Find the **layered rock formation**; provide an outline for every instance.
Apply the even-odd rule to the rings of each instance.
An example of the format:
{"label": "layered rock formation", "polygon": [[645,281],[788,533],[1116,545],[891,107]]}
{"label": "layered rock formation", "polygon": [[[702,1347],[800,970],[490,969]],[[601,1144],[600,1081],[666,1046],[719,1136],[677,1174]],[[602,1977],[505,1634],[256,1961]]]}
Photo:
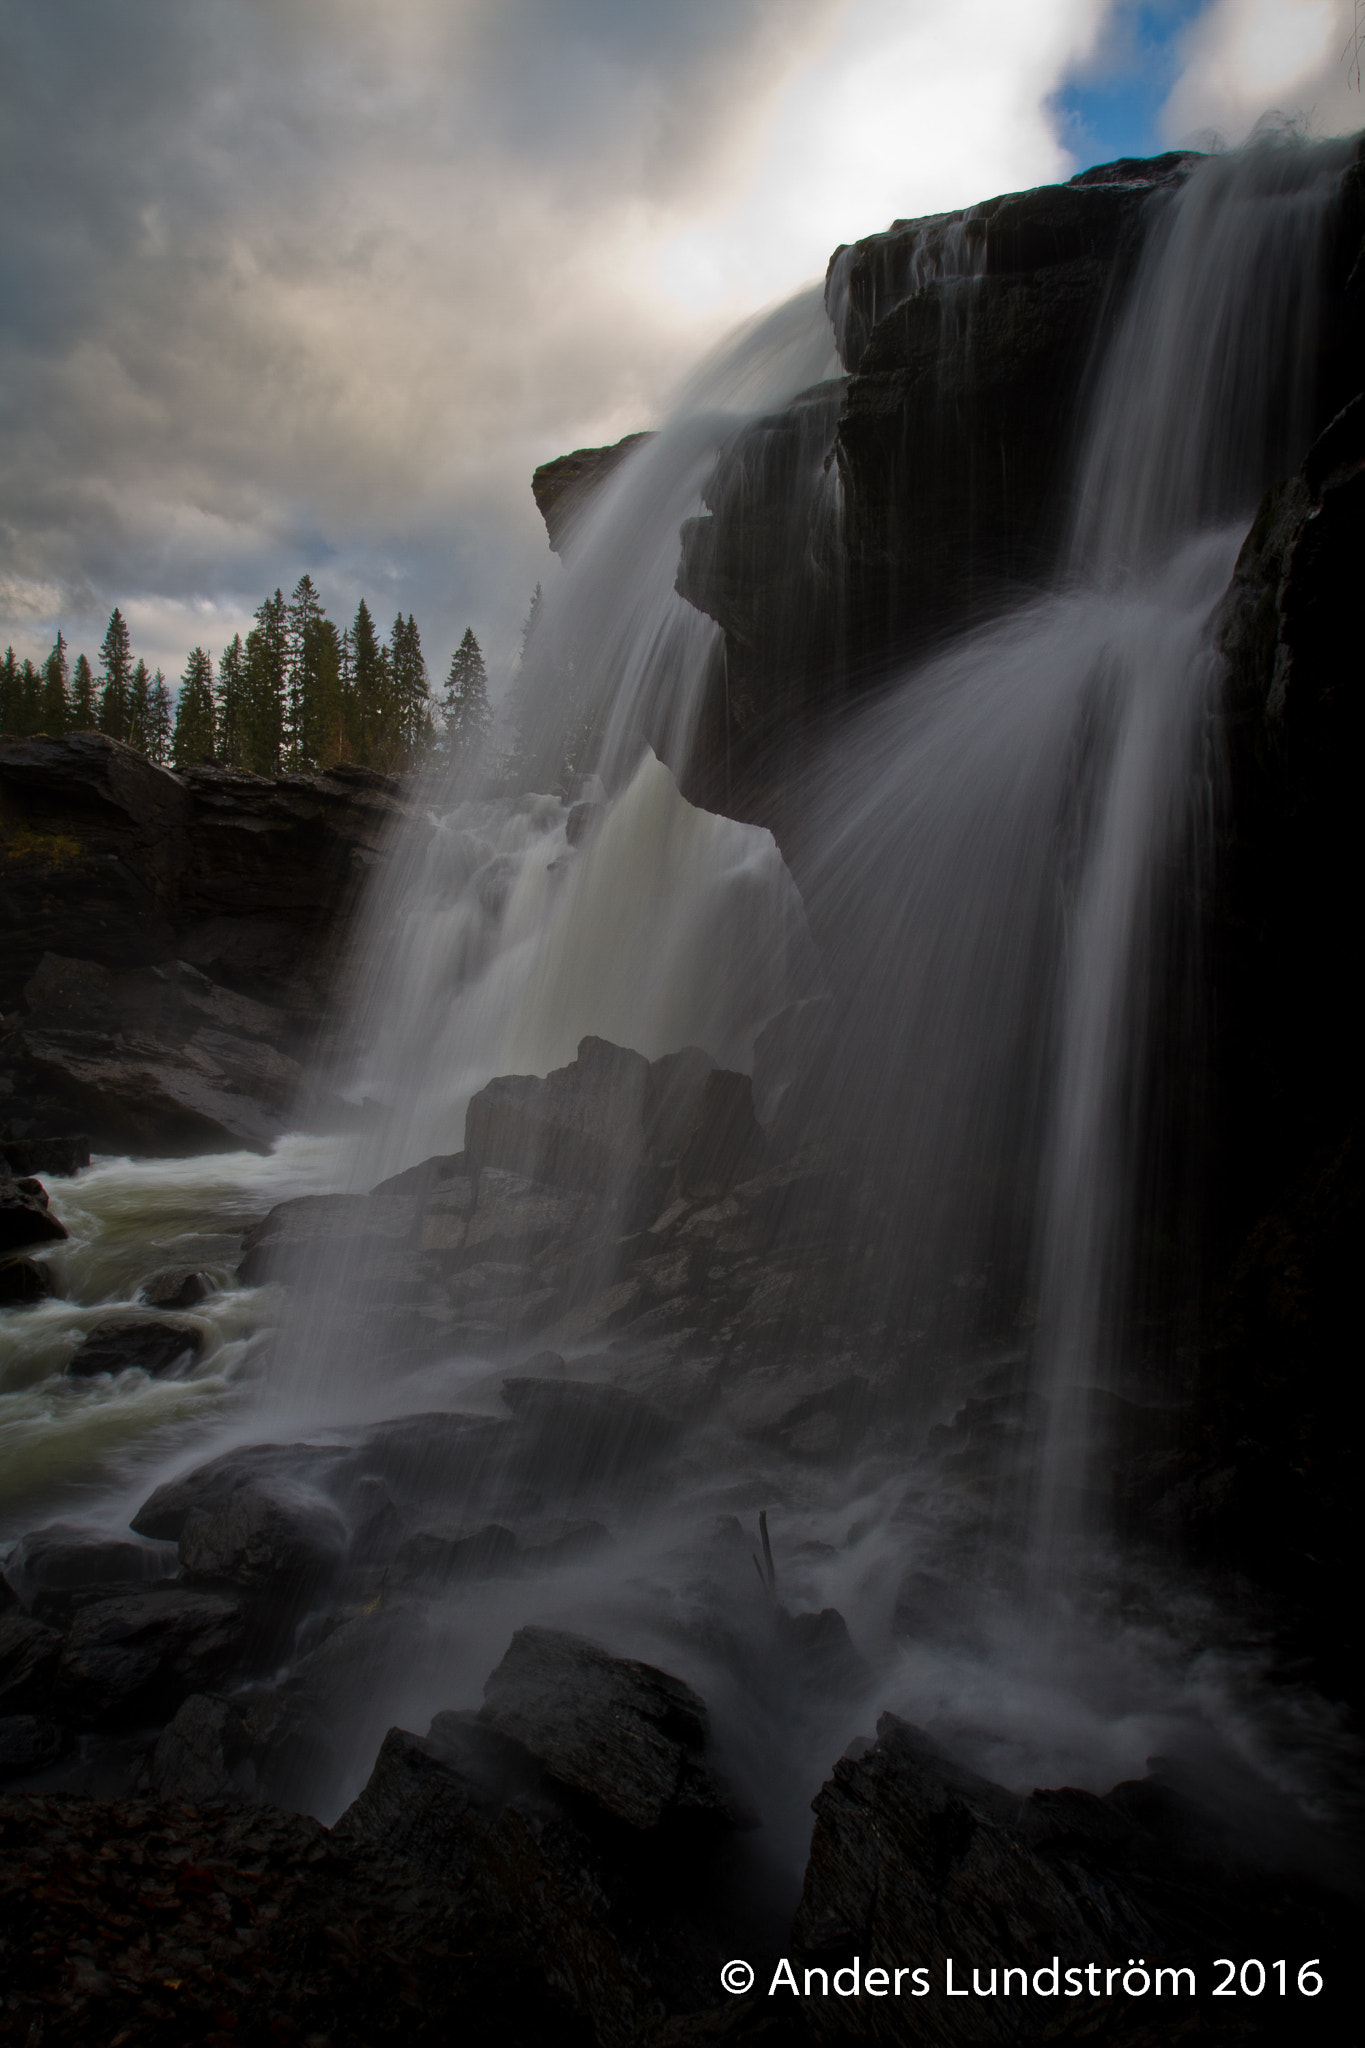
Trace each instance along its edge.
{"label": "layered rock formation", "polygon": [[5,883],[0,933],[0,1136],[19,1142],[74,1128],[107,1147],[162,1153],[242,1145],[264,1147],[282,1130],[300,1080],[299,1056],[314,1042],[338,983],[359,886],[375,864],[404,802],[396,780],[357,767],[273,780],[207,767],[175,775],[101,734],[79,734],[56,740],[0,738],[0,825]]}

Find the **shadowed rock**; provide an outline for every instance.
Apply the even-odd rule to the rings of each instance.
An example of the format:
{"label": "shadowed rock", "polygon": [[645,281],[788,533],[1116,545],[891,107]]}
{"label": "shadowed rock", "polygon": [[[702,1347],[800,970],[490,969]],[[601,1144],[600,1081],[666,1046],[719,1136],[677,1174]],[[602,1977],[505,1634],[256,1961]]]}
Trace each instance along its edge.
{"label": "shadowed rock", "polygon": [[43,1708],[49,1702],[61,1652],[61,1635],[38,1620],[25,1615],[12,1613],[0,1617],[0,1713],[11,1714]]}
{"label": "shadowed rock", "polygon": [[136,1368],[154,1376],[164,1374],[197,1356],[203,1345],[203,1334],[195,1325],[164,1318],[110,1318],[94,1327],[67,1363],[66,1372],[73,1377],[89,1377],[103,1373],[115,1374]]}
{"label": "shadowed rock", "polygon": [[637,1660],[616,1658],[585,1637],[534,1627],[520,1629],[487,1683],[479,1721],[518,1742],[539,1759],[552,1779],[592,1799],[605,1813],[643,1830],[684,1813],[735,1825],[741,1817],[703,1759],[707,1712],[701,1699],[679,1679]]}
{"label": "shadowed rock", "polygon": [[63,1718],[84,1726],[128,1726],[164,1718],[191,1692],[205,1690],[237,1664],[246,1637],[246,1620],[240,1601],[225,1593],[179,1589],[101,1600],[79,1610],[65,1639],[53,1697]]}
{"label": "shadowed rock", "polygon": [[51,1212],[46,1191],[38,1180],[28,1177],[16,1180],[0,1174],[0,1253],[7,1253],[33,1244],[58,1242],[66,1239],[69,1233],[58,1217]]}

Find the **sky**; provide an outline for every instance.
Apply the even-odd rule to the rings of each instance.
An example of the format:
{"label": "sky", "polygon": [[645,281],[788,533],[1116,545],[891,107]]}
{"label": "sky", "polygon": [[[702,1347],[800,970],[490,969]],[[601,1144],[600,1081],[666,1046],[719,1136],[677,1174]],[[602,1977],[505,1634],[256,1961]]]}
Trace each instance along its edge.
{"label": "sky", "polygon": [[0,0],[0,642],[41,659],[58,631],[94,657],[113,603],[129,618],[135,651],[176,680],[194,643],[218,652],[269,591],[309,571],[339,621],[364,597],[381,624],[414,612],[436,682],[470,623],[499,675],[510,669],[533,585],[554,571],[528,482],[538,462],[657,422],[689,364],[734,322],[821,274],[833,247],[906,218],[1060,178],[1113,156],[1242,139],[1272,109],[1327,135],[1365,126],[1352,55],[1357,0],[799,0],[61,0]]}

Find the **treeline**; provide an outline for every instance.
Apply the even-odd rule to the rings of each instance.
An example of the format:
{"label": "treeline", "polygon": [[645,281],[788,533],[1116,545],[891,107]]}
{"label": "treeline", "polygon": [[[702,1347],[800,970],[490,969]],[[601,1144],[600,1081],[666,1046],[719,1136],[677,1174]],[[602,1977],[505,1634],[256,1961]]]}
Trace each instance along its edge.
{"label": "treeline", "polygon": [[96,730],[131,745],[157,763],[183,769],[209,762],[266,775],[324,769],[348,762],[397,773],[435,755],[453,761],[483,749],[492,725],[484,657],[470,628],[452,658],[442,697],[434,702],[415,618],[398,614],[387,641],[381,639],[363,599],[350,626],[340,630],[326,614],[310,576],[304,575],[287,601],[279,589],[262,603],[244,640],[238,633],[215,664],[206,648],[192,650],[174,700],[164,674],[133,658],[128,627],[119,609],[113,610],[94,671],[85,653],[72,662],[62,634],[41,667],[8,649],[0,666],[0,731],[19,736]]}

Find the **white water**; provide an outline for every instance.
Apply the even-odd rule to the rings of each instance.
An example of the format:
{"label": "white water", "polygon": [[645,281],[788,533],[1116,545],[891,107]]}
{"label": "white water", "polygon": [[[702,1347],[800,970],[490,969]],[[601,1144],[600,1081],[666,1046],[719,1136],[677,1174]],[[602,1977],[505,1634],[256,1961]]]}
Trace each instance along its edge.
{"label": "white water", "polygon": [[[718,1426],[699,1428],[668,1501],[604,1500],[619,1541],[610,1560],[451,1597],[366,1674],[345,1771],[323,1802],[336,1805],[365,1773],[383,1727],[473,1700],[512,1627],[534,1618],[581,1626],[695,1680],[790,1860],[799,1862],[805,1799],[840,1745],[884,1705],[928,1723],[1010,1782],[1108,1782],[1175,1740],[1209,1740],[1306,1798],[1313,1771],[1286,1758],[1253,1669],[1206,1648],[1217,1623],[1192,1595],[1156,1588],[1147,1611],[1117,1610],[1110,1554],[1090,1537],[1096,1398],[1122,1383],[1149,1002],[1165,973],[1169,917],[1208,803],[1212,617],[1260,485],[1294,461],[1316,235],[1337,171],[1332,155],[1282,148],[1207,165],[1164,210],[1101,390],[1076,491],[1076,539],[1059,589],[962,640],[856,725],[830,761],[801,876],[843,1005],[836,1121],[893,1198],[873,1284],[895,1292],[906,1321],[926,1329],[905,1408],[952,1406],[1002,1350],[1001,1322],[949,1333],[938,1303],[952,1289],[1014,1292],[1010,1336],[1047,1411],[1024,1521],[918,1456],[912,1427],[890,1435],[854,1473],[798,1471]],[[355,1187],[459,1142],[467,1096],[494,1072],[546,1072],[593,1032],[652,1054],[691,1041],[742,1067],[763,1019],[812,982],[801,905],[768,835],[686,806],[661,761],[684,767],[716,648],[716,630],[674,595],[678,524],[696,508],[715,454],[748,416],[778,405],[830,369],[829,336],[809,295],[739,342],[703,375],[664,435],[630,458],[581,523],[564,577],[550,585],[527,657],[525,739],[551,781],[565,723],[595,730],[604,801],[591,838],[571,851],[561,794],[493,799],[460,788],[439,792],[372,909],[385,967],[360,1016],[357,1091],[385,1111],[344,1168]],[[496,1363],[456,1356],[390,1382],[320,1313],[318,1289],[273,1378],[272,1435],[434,1407],[496,1406]],[[766,1635],[745,1552],[718,1564],[705,1546],[708,1518],[777,1502],[784,1599],[842,1608],[872,1669],[836,1701],[810,1702]],[[893,1613],[900,1585],[936,1586],[912,1623]],[[1088,1580],[1069,1560],[1090,1544]]]}

